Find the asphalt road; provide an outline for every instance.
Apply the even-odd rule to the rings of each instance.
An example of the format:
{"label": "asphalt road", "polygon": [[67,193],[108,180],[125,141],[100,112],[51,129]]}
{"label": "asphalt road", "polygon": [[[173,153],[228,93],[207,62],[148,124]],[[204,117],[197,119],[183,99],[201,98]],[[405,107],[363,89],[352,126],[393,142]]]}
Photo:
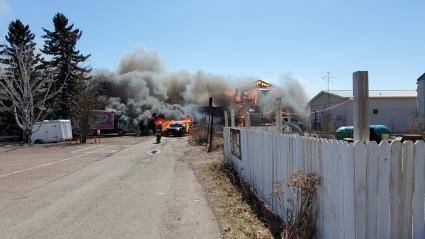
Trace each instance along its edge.
{"label": "asphalt road", "polygon": [[26,147],[0,147],[0,238],[220,238],[218,224],[209,207],[202,190],[191,170],[181,159],[187,146],[186,139],[167,138],[159,145],[153,143],[155,138],[149,137],[141,138],[131,137],[104,139],[102,144],[80,145],[58,145]]}

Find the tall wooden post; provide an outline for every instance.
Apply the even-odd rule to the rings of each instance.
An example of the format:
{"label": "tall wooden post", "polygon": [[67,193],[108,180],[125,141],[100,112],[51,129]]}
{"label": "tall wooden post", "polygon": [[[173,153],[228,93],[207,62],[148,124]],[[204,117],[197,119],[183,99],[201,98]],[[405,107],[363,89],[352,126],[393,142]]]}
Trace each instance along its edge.
{"label": "tall wooden post", "polygon": [[419,125],[419,133],[424,136],[425,130],[425,78],[424,78],[421,76],[417,81],[417,118]]}
{"label": "tall wooden post", "polygon": [[292,126],[291,128],[292,124],[292,119],[290,111],[288,110],[287,118],[288,120],[288,126],[289,134],[292,134]]}
{"label": "tall wooden post", "polygon": [[209,135],[209,125],[208,123],[209,121],[207,116],[205,116],[204,119],[204,127],[203,127],[206,133],[206,137],[205,141],[208,145]]}
{"label": "tall wooden post", "polygon": [[359,140],[363,142],[368,142],[370,133],[369,128],[369,104],[368,75],[368,71],[358,71],[353,73],[353,94],[354,98],[353,109],[353,121],[354,127],[353,131],[354,141],[355,142]]}
{"label": "tall wooden post", "polygon": [[228,113],[226,109],[224,112],[224,122],[225,120],[224,125],[226,127],[228,127],[229,123],[228,125]]}
{"label": "tall wooden post", "polygon": [[235,113],[234,109],[231,109],[231,127],[235,127]]}
{"label": "tall wooden post", "polygon": [[213,101],[212,97],[209,97],[209,102],[210,118],[210,125],[209,130],[208,147],[208,152],[211,152],[212,150],[213,133]]}
{"label": "tall wooden post", "polygon": [[282,105],[282,97],[281,99],[280,97],[275,99],[275,113],[276,131],[279,133],[281,133],[282,127],[282,114],[281,112],[282,108],[281,103]]}
{"label": "tall wooden post", "polygon": [[250,117],[249,108],[247,107],[245,111],[245,119],[244,117],[245,121],[245,127],[247,127],[247,128],[251,126],[250,121]]}

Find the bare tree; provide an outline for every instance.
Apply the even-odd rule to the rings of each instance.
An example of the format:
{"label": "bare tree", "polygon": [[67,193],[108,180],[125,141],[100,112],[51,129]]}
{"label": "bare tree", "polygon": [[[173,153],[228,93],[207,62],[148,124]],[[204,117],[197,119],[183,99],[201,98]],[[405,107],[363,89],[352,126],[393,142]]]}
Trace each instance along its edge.
{"label": "bare tree", "polygon": [[79,96],[72,108],[71,113],[71,117],[73,122],[73,126],[75,130],[80,136],[80,142],[85,144],[89,133],[93,128],[96,119],[96,115],[91,111],[95,108],[96,100],[95,95],[91,92],[82,84],[83,88],[79,90]]}
{"label": "bare tree", "polygon": [[51,88],[53,81],[51,72],[46,71],[41,74],[33,74],[31,67],[33,64],[34,59],[28,50],[23,48],[17,48],[16,51],[15,59],[9,57],[10,65],[16,65],[17,67],[13,69],[13,74],[8,73],[7,66],[5,65],[0,65],[0,106],[13,114],[18,126],[23,132],[23,140],[30,143],[30,137],[33,132],[33,125],[42,115],[45,108],[46,101],[57,95],[59,91],[51,92]]}

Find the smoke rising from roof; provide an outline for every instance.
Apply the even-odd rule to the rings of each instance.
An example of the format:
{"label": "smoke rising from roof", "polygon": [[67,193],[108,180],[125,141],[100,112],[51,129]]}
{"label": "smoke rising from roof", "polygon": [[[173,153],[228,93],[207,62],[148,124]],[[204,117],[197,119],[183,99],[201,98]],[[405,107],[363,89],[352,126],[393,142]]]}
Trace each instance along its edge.
{"label": "smoke rising from roof", "polygon": [[[100,106],[108,110],[122,111],[134,126],[145,120],[150,119],[158,115],[162,115],[167,118],[182,118],[188,111],[193,106],[207,106],[209,97],[213,97],[215,105],[227,107],[231,105],[228,97],[223,93],[227,90],[236,88],[240,85],[245,85],[255,80],[255,78],[247,79],[235,79],[201,71],[193,73],[187,71],[167,72],[161,59],[155,51],[139,48],[124,56],[119,65],[117,72],[103,71],[97,71],[91,82],[91,88],[99,94],[98,101]],[[280,96],[284,98],[283,103],[295,109],[305,108],[307,100],[302,87],[295,79],[291,79],[281,87],[274,87],[263,103],[264,108],[273,107],[275,97]]]}
{"label": "smoke rising from roof", "polygon": [[[307,111],[308,102],[308,98],[302,85],[299,79],[291,75],[287,74],[282,76],[280,80],[280,85],[272,87],[261,103],[260,107],[264,112],[268,112],[272,111],[275,103],[275,99],[279,97],[282,98],[282,107],[287,109],[291,112],[302,113]],[[300,114],[299,117],[306,116],[301,114]]]}

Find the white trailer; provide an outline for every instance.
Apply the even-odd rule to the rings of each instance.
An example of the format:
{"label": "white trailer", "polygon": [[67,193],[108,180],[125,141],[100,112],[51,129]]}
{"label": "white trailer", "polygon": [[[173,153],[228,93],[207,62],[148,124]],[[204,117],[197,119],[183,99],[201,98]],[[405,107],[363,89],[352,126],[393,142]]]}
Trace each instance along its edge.
{"label": "white trailer", "polygon": [[33,127],[33,131],[31,137],[31,141],[34,143],[42,143],[59,142],[64,141],[68,139],[72,139],[72,135],[71,120],[46,120],[42,122],[36,122]]}

